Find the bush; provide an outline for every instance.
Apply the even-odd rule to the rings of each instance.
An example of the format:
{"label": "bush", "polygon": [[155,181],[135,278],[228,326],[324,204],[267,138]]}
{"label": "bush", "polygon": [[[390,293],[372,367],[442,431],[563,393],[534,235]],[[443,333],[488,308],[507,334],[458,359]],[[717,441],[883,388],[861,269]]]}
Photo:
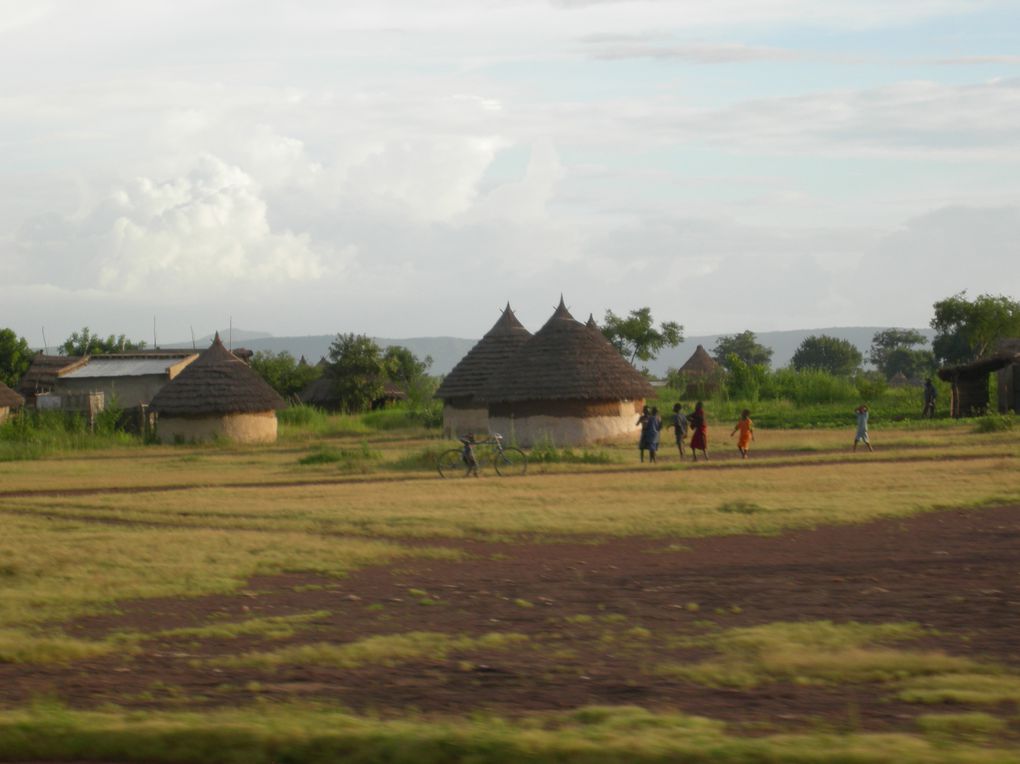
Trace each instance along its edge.
{"label": "bush", "polygon": [[1016,416],[1014,412],[1009,412],[1005,414],[987,414],[979,418],[975,425],[975,431],[979,433],[989,433],[1010,431],[1014,428],[1016,421]]}
{"label": "bush", "polygon": [[603,450],[584,450],[577,452],[570,448],[557,449],[550,437],[545,437],[536,443],[528,453],[528,462],[550,464],[556,463],[571,464],[607,464],[615,461],[612,455]]}

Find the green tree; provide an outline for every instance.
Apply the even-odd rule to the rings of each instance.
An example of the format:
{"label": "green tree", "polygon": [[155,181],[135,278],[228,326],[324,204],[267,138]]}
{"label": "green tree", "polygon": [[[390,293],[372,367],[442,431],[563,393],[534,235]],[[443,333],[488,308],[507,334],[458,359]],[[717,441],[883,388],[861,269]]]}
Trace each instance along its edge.
{"label": "green tree", "polygon": [[26,340],[18,337],[14,331],[8,328],[0,329],[0,381],[12,388],[16,388],[21,378],[28,369],[33,354]]}
{"label": "green tree", "polygon": [[329,349],[329,363],[325,372],[331,380],[340,403],[341,408],[349,413],[362,411],[370,407],[371,403],[382,395],[386,372],[382,350],[369,336],[350,334],[337,334]]}
{"label": "green tree", "polygon": [[683,326],[675,322],[662,322],[657,330],[649,308],[645,307],[631,311],[627,318],[622,318],[607,309],[601,330],[604,335],[631,364],[636,360],[647,361],[654,359],[664,347],[674,347],[683,341]]}
{"label": "green tree", "polygon": [[967,300],[965,291],[935,303],[931,327],[937,332],[932,346],[936,357],[941,363],[951,364],[968,362],[989,353],[997,341],[1004,338],[1020,336],[1020,303],[1004,295],[980,295],[972,301]]}
{"label": "green tree", "polygon": [[859,369],[863,359],[861,352],[849,341],[825,335],[814,335],[806,338],[795,352],[791,360],[792,367],[797,370],[814,370],[823,371],[836,376],[851,376]]}
{"label": "green tree", "polygon": [[401,346],[388,346],[385,351],[383,361],[387,376],[390,380],[406,390],[419,381],[422,377],[426,375],[433,361],[430,355],[421,360],[408,348]]}
{"label": "green tree", "polygon": [[86,326],[79,332],[73,332],[60,347],[61,351],[67,355],[79,356],[92,355],[100,355],[108,353],[143,350],[146,346],[145,341],[135,342],[129,340],[122,334],[118,336],[110,335],[106,338],[91,333],[90,329]]}
{"label": "green tree", "polygon": [[283,351],[275,354],[271,351],[261,350],[255,353],[251,360],[251,368],[258,374],[285,399],[290,399],[297,395],[312,381],[320,376],[321,370],[313,366],[299,364],[289,352]]}
{"label": "green tree", "polygon": [[869,360],[887,379],[901,372],[910,379],[916,379],[930,372],[934,367],[934,356],[932,352],[918,347],[927,343],[925,338],[918,330],[890,328],[875,333],[869,352]]}
{"label": "green tree", "polygon": [[735,353],[731,353],[725,360],[729,372],[726,378],[726,389],[729,397],[736,400],[751,401],[758,401],[762,386],[768,375],[767,367],[763,364],[748,364],[739,356]]}
{"label": "green tree", "polygon": [[716,360],[729,371],[733,370],[729,360],[730,355],[735,356],[748,366],[755,366],[759,365],[769,368],[774,350],[757,342],[756,334],[748,329],[741,333],[733,335],[725,335],[718,338],[713,350],[713,355]]}

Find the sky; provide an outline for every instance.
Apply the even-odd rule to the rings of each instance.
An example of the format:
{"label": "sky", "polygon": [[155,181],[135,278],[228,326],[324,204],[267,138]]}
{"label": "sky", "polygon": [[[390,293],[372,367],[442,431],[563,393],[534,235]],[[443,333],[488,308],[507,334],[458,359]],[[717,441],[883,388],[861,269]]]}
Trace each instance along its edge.
{"label": "sky", "polygon": [[58,344],[78,327],[149,340],[177,341],[228,325],[286,336],[356,332],[388,337],[481,336],[508,300],[532,331],[548,318],[562,294],[577,318],[650,306],[656,319],[679,321],[688,335],[855,325],[927,326],[934,301],[958,292],[1020,295],[1020,0],[386,0],[333,2],[0,0],[0,320],[37,346]]}

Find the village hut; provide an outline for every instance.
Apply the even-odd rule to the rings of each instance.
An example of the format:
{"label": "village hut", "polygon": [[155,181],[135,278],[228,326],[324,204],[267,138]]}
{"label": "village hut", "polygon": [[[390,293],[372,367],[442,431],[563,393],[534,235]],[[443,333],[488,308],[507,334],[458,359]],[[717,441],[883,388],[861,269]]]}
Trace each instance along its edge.
{"label": "village hut", "polygon": [[178,376],[192,362],[199,357],[194,350],[156,349],[88,356],[85,363],[58,376],[53,382],[52,393],[63,400],[61,408],[68,410],[75,407],[71,402],[91,394],[102,393],[104,407],[114,402],[124,410],[148,404],[163,387]]}
{"label": "village hut", "polygon": [[698,398],[705,397],[715,392],[720,388],[722,381],[722,367],[705,349],[703,345],[698,344],[694,352],[678,371],[688,380],[683,396],[690,398]]}
{"label": "village hut", "polygon": [[25,405],[32,408],[41,407],[40,398],[46,399],[52,391],[59,377],[83,366],[88,363],[88,357],[48,355],[41,352],[32,357],[29,368],[19,381],[18,392],[25,400]]}
{"label": "village hut", "polygon": [[18,409],[24,405],[25,401],[24,397],[19,394],[0,381],[0,425],[6,420],[13,411]]}
{"label": "village hut", "polygon": [[940,368],[937,373],[941,380],[951,383],[951,395],[950,410],[953,417],[966,417],[984,414],[990,410],[989,375],[998,371],[997,384],[997,410],[1002,413],[1012,410],[1016,412],[1020,403],[1020,340],[1005,340],[999,344],[995,353],[966,364]]}
{"label": "village hut", "polygon": [[[303,404],[332,412],[338,412],[344,409],[343,402],[340,398],[333,377],[329,375],[328,371],[324,371],[318,378],[308,383],[301,392],[298,397]],[[407,399],[407,393],[396,383],[387,379],[382,382],[382,393],[370,402],[370,410],[378,410],[390,405]],[[325,368],[324,363],[317,365]]]}
{"label": "village hut", "polygon": [[910,386],[910,381],[906,375],[901,371],[899,371],[888,380],[888,385],[893,388],[904,388]]}
{"label": "village hut", "polygon": [[476,398],[487,402],[490,429],[513,439],[521,445],[530,446],[547,439],[558,445],[583,445],[625,434],[636,434],[635,422],[646,398],[655,394],[649,382],[627,362],[602,334],[575,320],[561,299],[560,304],[545,325],[521,346],[504,367],[491,378]]}
{"label": "village hut", "polygon": [[1012,360],[997,372],[998,408],[1001,414],[1010,411],[1020,414],[1020,338],[1012,338],[1001,341],[997,349],[999,354]]}
{"label": "village hut", "polygon": [[444,402],[443,422],[444,432],[448,437],[471,432],[484,432],[488,430],[488,406],[477,398],[478,393],[532,335],[519,321],[508,303],[500,317],[492,327],[445,377],[434,395]]}
{"label": "village hut", "polygon": [[277,435],[276,411],[286,406],[282,398],[243,361],[231,353],[222,343],[217,333],[211,346],[159,392],[151,401],[150,408],[158,414],[157,434],[161,442],[198,441],[220,437],[243,443],[262,443],[275,442]]}

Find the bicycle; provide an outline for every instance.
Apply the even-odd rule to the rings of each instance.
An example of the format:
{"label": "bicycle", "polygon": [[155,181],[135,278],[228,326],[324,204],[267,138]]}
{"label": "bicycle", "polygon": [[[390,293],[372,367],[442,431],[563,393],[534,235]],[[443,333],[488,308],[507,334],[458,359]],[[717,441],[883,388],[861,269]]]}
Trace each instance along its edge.
{"label": "bicycle", "polygon": [[[498,475],[506,477],[525,475],[527,468],[527,456],[520,448],[503,446],[503,436],[497,433],[486,440],[475,443],[475,455],[478,471],[492,464]],[[443,452],[438,458],[437,467],[442,478],[465,477],[472,471],[464,459],[463,450],[454,448]]]}

